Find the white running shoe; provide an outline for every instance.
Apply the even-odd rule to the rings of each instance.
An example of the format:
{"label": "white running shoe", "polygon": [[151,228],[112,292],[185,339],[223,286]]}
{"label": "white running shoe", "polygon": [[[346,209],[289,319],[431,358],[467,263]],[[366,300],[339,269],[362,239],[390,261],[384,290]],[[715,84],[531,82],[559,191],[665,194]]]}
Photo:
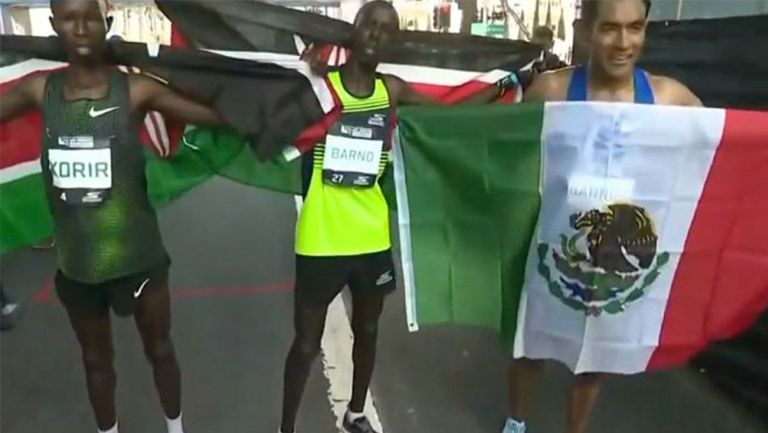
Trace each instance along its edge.
{"label": "white running shoe", "polygon": [[526,425],[524,422],[518,421],[510,417],[506,422],[502,433],[526,433]]}

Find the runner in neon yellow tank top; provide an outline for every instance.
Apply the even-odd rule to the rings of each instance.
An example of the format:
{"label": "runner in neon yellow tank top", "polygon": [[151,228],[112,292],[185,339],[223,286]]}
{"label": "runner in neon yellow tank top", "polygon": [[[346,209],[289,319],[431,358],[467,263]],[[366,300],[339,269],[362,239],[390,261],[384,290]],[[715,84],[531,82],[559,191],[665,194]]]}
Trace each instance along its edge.
{"label": "runner in neon yellow tank top", "polygon": [[[364,5],[357,14],[349,59],[340,69],[328,72],[327,78],[341,105],[341,114],[329,130],[325,140],[304,161],[304,202],[297,225],[296,253],[295,337],[286,361],[281,433],[293,433],[299,405],[312,363],[319,352],[328,305],[347,284],[351,289],[353,308],[352,328],[354,335],[352,397],[343,421],[343,428],[350,433],[376,433],[363,412],[375,360],[378,322],[385,296],[395,290],[395,274],[390,248],[389,211],[378,182],[390,162],[389,151],[394,109],[398,104],[432,104],[436,102],[416,92],[400,78],[376,73],[380,51],[398,30],[399,18],[393,6],[386,1],[375,0]],[[505,80],[496,88],[491,88],[467,102],[486,102],[496,98],[511,80]],[[316,73],[325,73],[323,65],[314,57],[311,62]]]}
{"label": "runner in neon yellow tank top", "polygon": [[[390,239],[387,204],[377,182],[389,163],[389,137],[391,113],[389,93],[383,77],[377,76],[372,90],[367,97],[358,97],[345,89],[339,69],[328,73],[328,81],[338,97],[343,108],[341,117],[332,127],[325,143],[318,144],[305,166],[305,178],[309,180],[305,193],[305,200],[299,217],[296,244],[296,253],[303,256],[319,257],[338,256],[352,256],[387,251],[390,247]],[[344,171],[344,164],[350,164],[351,169]]]}

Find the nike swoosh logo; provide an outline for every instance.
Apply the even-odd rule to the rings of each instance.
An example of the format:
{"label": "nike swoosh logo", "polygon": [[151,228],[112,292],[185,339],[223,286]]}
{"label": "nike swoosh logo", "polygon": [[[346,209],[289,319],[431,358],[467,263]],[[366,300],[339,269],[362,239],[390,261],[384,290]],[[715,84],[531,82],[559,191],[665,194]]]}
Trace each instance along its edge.
{"label": "nike swoosh logo", "polygon": [[149,282],[150,280],[151,279],[147,278],[134,293],[134,297],[138,299],[141,295],[145,287]]}
{"label": "nike swoosh logo", "polygon": [[119,109],[121,107],[111,107],[104,109],[100,110],[96,110],[95,107],[91,107],[89,113],[90,117],[95,118]]}

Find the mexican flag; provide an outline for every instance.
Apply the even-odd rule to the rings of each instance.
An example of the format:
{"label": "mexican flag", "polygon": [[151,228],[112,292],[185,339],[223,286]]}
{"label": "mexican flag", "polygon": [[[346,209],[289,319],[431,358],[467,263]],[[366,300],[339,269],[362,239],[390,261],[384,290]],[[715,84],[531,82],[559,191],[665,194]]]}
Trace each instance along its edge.
{"label": "mexican flag", "polygon": [[598,103],[553,103],[542,105],[401,109],[395,171],[402,259],[409,328],[442,323],[478,325],[497,329],[516,357],[559,360],[575,372],[605,372],[625,374],[681,365],[710,342],[730,337],[747,327],[768,304],[768,203],[768,113],[728,110]]}

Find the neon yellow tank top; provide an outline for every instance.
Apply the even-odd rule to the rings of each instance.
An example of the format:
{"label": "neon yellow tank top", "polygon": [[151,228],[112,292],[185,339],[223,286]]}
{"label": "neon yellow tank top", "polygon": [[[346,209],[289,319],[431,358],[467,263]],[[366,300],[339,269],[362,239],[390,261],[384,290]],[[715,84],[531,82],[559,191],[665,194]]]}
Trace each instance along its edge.
{"label": "neon yellow tank top", "polygon": [[389,95],[383,79],[377,77],[372,95],[366,98],[358,98],[348,93],[342,84],[340,71],[331,71],[328,75],[329,81],[339,98],[342,106],[342,112],[339,118],[331,127],[325,141],[316,146],[312,156],[311,177],[297,224],[296,254],[308,256],[350,256],[381,252],[391,248],[388,206],[378,182],[390,160],[390,153],[387,145],[391,110]]}

